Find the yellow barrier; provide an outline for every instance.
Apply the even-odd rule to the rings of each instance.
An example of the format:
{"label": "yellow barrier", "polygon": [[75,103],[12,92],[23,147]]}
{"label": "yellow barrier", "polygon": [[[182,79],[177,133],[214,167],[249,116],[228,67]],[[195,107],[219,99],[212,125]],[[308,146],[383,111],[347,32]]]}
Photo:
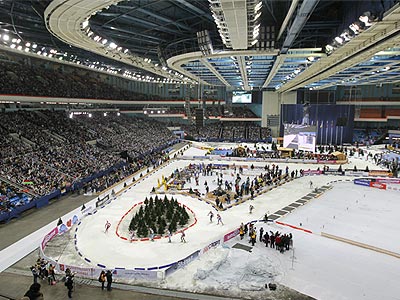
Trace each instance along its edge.
{"label": "yellow barrier", "polygon": [[359,242],[352,240],[340,237],[333,235],[327,233],[321,232],[321,236],[339,241],[356,246],[370,250],[388,255],[398,258],[400,258],[400,254],[387,250],[373,246]]}

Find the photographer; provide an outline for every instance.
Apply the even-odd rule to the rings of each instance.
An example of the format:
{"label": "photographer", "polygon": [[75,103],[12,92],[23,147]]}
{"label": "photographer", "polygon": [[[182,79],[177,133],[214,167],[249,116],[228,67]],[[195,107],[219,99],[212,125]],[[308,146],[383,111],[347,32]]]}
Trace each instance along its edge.
{"label": "photographer", "polygon": [[66,277],[65,286],[67,287],[68,291],[68,298],[72,298],[72,292],[74,287],[74,283],[73,279],[74,275],[68,267],[66,270]]}

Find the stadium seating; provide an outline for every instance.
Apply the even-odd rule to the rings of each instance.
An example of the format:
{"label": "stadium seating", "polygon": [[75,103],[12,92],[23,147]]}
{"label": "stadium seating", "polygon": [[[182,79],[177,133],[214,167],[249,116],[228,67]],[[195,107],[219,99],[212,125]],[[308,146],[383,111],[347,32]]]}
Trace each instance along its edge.
{"label": "stadium seating", "polygon": [[[31,202],[35,202],[37,207],[46,204],[52,198],[57,197],[72,190],[90,190],[99,192],[144,167],[159,164],[165,157],[163,150],[176,141],[176,137],[163,125],[150,119],[140,119],[110,114],[106,117],[101,114],[93,114],[93,119],[86,115],[72,119],[68,117],[66,112],[42,111],[17,111],[13,112],[0,113],[0,174],[0,179],[12,183],[2,188],[1,199],[2,213],[11,211],[24,206]],[[24,193],[17,193],[11,186],[16,186],[20,190],[25,190],[32,195],[27,197]]]}

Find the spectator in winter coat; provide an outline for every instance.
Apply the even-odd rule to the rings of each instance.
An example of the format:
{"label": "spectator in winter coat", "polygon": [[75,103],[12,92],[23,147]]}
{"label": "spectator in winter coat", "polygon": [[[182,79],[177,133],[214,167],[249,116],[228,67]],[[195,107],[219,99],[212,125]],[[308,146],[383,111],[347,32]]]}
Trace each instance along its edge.
{"label": "spectator in winter coat", "polygon": [[268,247],[269,239],[269,237],[268,232],[265,232],[264,237],[264,241],[266,245],[266,247]]}
{"label": "spectator in winter coat", "polygon": [[56,283],[55,272],[55,268],[51,263],[48,268],[48,276],[49,284],[52,284],[52,282]]}
{"label": "spectator in winter coat", "polygon": [[252,246],[254,246],[256,242],[256,232],[257,231],[253,230],[250,237],[251,239]]}
{"label": "spectator in winter coat", "polygon": [[281,238],[279,235],[275,237],[275,246],[277,247],[274,247],[278,250],[281,250],[282,245],[281,241],[282,242]]}
{"label": "spectator in winter coat", "polygon": [[26,292],[24,296],[29,298],[31,300],[42,300],[44,299],[43,295],[40,291],[41,285],[38,283],[33,283],[30,287],[30,289]]}
{"label": "spectator in winter coat", "polygon": [[102,286],[101,285],[102,290],[104,290],[104,286],[106,279],[106,274],[104,270],[102,270],[99,276],[99,282],[100,282]]}
{"label": "spectator in winter coat", "polygon": [[111,291],[112,287],[111,289],[112,279],[113,281],[112,277],[112,274],[110,270],[108,270],[106,274],[107,286],[107,291]]}
{"label": "spectator in winter coat", "polygon": [[67,287],[68,293],[68,298],[72,298],[73,284],[74,284],[73,281],[73,275],[71,274],[72,275],[67,275],[66,278],[65,286]]}
{"label": "spectator in winter coat", "polygon": [[244,226],[242,222],[239,229],[239,232],[241,240],[243,239],[245,233],[244,228]]}
{"label": "spectator in winter coat", "polygon": [[271,248],[275,248],[275,236],[272,232],[270,238],[270,246]]}
{"label": "spectator in winter coat", "polygon": [[31,270],[33,277],[33,282],[36,283],[37,283],[37,279],[39,276],[39,275],[35,266],[33,266],[32,265]]}

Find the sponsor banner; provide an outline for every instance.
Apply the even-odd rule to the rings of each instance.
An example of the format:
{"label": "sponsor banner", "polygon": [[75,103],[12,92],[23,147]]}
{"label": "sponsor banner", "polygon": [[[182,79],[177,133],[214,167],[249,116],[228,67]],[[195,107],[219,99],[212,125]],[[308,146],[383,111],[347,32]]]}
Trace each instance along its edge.
{"label": "sponsor banner", "polygon": [[108,196],[107,194],[106,196],[96,201],[96,207],[102,206],[102,205],[106,204],[106,203],[110,198],[109,194]]}
{"label": "sponsor banner", "polygon": [[60,224],[58,227],[58,234],[61,235],[70,230],[72,226],[78,223],[80,219],[79,218],[77,215],[73,215],[73,217],[69,219],[64,223]]}
{"label": "sponsor banner", "polygon": [[56,227],[46,235],[42,241],[41,245],[42,249],[44,249],[49,241],[51,241],[55,235],[56,236],[58,233],[58,227]]}
{"label": "sponsor banner", "polygon": [[292,158],[288,160],[288,162],[295,163],[310,163],[315,164],[313,163],[318,163],[318,160],[314,159],[292,159]]}
{"label": "sponsor banner", "polygon": [[386,191],[386,184],[382,183],[372,182],[370,182],[370,187],[381,189],[385,189]]}
{"label": "sponsor banner", "polygon": [[245,157],[235,157],[233,158],[227,158],[230,160],[241,161],[245,161],[248,159]]}
{"label": "sponsor banner", "polygon": [[64,224],[62,224],[58,226],[58,234],[61,235],[68,231],[68,227]]}
{"label": "sponsor banner", "polygon": [[371,180],[367,179],[354,179],[353,183],[358,185],[369,186],[370,186]]}
{"label": "sponsor banner", "polygon": [[335,160],[317,160],[317,163],[322,163],[331,164],[335,164],[338,162]]}
{"label": "sponsor banner", "polygon": [[59,268],[58,272],[62,272],[64,273],[68,267],[70,269],[72,273],[80,277],[91,278],[92,278],[97,275],[97,272],[95,268],[84,268],[68,265],[63,264],[59,264],[58,266]]}
{"label": "sponsor banner", "polygon": [[394,175],[390,172],[381,170],[376,170],[374,171],[370,171],[368,175],[371,176],[386,176],[391,177]]}
{"label": "sponsor banner", "polygon": [[213,169],[214,168],[229,169],[229,164],[212,164]]}
{"label": "sponsor banner", "polygon": [[165,275],[167,276],[171,274],[177,270],[182,268],[184,267],[194,260],[199,256],[200,250],[197,250],[197,251],[193,253],[187,257],[175,263],[165,271]]}
{"label": "sponsor banner", "polygon": [[203,254],[210,250],[211,249],[216,247],[220,245],[221,241],[220,240],[216,240],[218,241],[215,241],[211,243],[207,246],[202,249],[201,254]]}
{"label": "sponsor banner", "polygon": [[345,173],[346,176],[369,176],[369,173],[364,171],[356,171],[346,170]]}
{"label": "sponsor banner", "polygon": [[396,186],[391,186],[388,184],[387,183],[386,189],[388,189],[396,191],[400,191],[400,187],[399,187],[395,185]]}
{"label": "sponsor banner", "polygon": [[[113,273],[113,277],[118,278],[128,279],[141,280],[157,280],[157,271],[139,270],[114,269]],[[99,270],[99,275],[101,271],[102,270]]]}
{"label": "sponsor banner", "polygon": [[344,175],[345,173],[344,171],[330,170],[327,170],[323,171],[323,174],[330,175]]}
{"label": "sponsor banner", "polygon": [[318,175],[322,174],[322,171],[320,170],[304,170],[303,173],[303,175]]}
{"label": "sponsor banner", "polygon": [[239,228],[237,228],[237,229],[225,235],[224,234],[223,242],[226,242],[231,239],[235,237],[239,234]]}
{"label": "sponsor banner", "polygon": [[396,184],[400,184],[400,179],[394,178],[377,178],[376,177],[375,182],[383,183]]}
{"label": "sponsor banner", "polygon": [[88,206],[90,207],[87,207],[83,210],[81,212],[82,216],[86,216],[93,213],[95,209],[93,206]]}

